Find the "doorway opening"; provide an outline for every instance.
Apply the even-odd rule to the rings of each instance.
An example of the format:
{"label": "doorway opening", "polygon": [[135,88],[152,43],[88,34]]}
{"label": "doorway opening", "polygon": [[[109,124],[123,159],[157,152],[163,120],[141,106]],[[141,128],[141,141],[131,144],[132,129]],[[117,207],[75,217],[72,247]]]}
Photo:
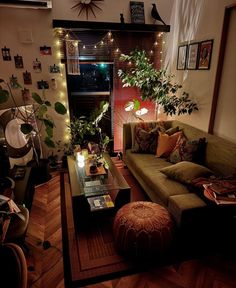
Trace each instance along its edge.
{"label": "doorway opening", "polygon": [[80,75],[67,75],[67,83],[69,100],[70,114],[71,118],[83,116],[89,117],[94,110],[100,107],[100,102],[105,101],[109,103],[109,109],[104,118],[100,121],[99,126],[102,130],[102,131],[108,135],[110,139],[113,138],[112,120],[113,94],[113,63],[105,62],[80,62]]}

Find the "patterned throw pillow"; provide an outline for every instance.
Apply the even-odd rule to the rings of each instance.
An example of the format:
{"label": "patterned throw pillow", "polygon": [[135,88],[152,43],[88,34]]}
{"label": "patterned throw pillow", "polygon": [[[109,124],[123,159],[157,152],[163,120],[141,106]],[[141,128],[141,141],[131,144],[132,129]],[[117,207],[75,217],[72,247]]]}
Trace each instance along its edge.
{"label": "patterned throw pillow", "polygon": [[162,126],[156,123],[152,122],[140,122],[135,125],[133,129],[133,139],[132,152],[139,153],[148,153],[155,154],[156,150],[158,133],[159,130],[162,129]]}
{"label": "patterned throw pillow", "polygon": [[182,161],[197,162],[197,163],[202,162],[203,161],[200,161],[198,162],[198,157],[197,153],[199,154],[198,152],[200,147],[202,146],[202,140],[203,142],[205,138],[201,138],[197,140],[188,140],[186,136],[183,133],[179,138],[176,143],[176,145],[172,152],[170,153],[169,157],[169,161],[174,164]]}
{"label": "patterned throw pillow", "polygon": [[176,145],[176,143],[178,139],[182,133],[182,131],[178,132],[177,132],[170,136],[164,133],[159,133],[157,146],[156,155],[158,157],[168,157]]}

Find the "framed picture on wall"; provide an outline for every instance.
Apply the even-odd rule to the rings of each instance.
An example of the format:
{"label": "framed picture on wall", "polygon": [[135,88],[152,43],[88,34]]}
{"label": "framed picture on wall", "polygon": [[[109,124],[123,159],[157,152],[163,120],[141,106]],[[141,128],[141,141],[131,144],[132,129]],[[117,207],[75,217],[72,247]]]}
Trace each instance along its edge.
{"label": "framed picture on wall", "polygon": [[132,1],[130,1],[130,8],[131,22],[134,23],[144,24],[145,23],[144,8],[144,2]]}
{"label": "framed picture on wall", "polygon": [[178,48],[177,65],[177,70],[182,70],[186,69],[187,52],[188,46],[188,45],[180,45]]}
{"label": "framed picture on wall", "polygon": [[198,55],[199,43],[191,43],[190,45],[189,43],[188,51],[187,68],[189,70],[196,70],[197,68]]}
{"label": "framed picture on wall", "polygon": [[213,44],[213,40],[208,40],[200,42],[199,50],[198,67],[199,70],[208,70],[210,69],[210,65],[212,52]]}

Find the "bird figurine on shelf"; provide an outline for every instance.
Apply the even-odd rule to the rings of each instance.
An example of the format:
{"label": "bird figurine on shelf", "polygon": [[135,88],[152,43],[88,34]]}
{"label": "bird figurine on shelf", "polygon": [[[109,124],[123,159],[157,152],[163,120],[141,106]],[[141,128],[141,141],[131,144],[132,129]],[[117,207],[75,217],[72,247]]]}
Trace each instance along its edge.
{"label": "bird figurine on shelf", "polygon": [[151,12],[152,19],[153,17],[154,19],[159,21],[163,23],[165,26],[166,24],[165,23],[160,16],[157,10],[156,5],[157,4],[152,4],[153,6]]}

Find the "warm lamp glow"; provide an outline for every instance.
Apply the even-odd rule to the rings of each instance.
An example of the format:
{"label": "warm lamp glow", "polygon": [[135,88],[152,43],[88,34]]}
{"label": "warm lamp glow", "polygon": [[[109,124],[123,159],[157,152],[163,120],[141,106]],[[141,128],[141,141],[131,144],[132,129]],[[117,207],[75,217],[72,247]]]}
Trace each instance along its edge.
{"label": "warm lamp glow", "polygon": [[142,109],[138,110],[135,112],[137,116],[142,116],[148,113],[148,109],[146,108],[140,108]]}
{"label": "warm lamp glow", "polygon": [[127,111],[128,112],[133,110],[134,108],[134,102],[132,101],[130,101],[126,103],[124,108],[126,112]]}

